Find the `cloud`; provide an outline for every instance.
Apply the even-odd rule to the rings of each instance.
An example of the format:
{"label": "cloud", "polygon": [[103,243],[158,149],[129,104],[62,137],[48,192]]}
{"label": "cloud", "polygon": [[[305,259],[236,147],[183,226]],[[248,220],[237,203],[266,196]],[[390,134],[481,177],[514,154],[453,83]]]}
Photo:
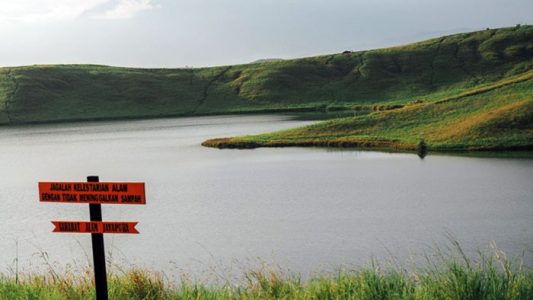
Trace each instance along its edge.
{"label": "cloud", "polygon": [[111,0],[26,0],[4,0],[0,6],[0,21],[6,21],[32,23],[50,21],[72,20],[81,16],[87,12],[96,8],[110,1]]}
{"label": "cloud", "polygon": [[38,23],[74,20],[84,16],[91,16],[95,18],[110,19],[127,19],[133,17],[143,11],[150,10],[157,6],[150,0],[2,0],[0,7],[0,23],[10,22],[27,23]]}
{"label": "cloud", "polygon": [[126,19],[131,18],[143,11],[150,10],[154,8],[151,0],[119,0],[117,4],[111,9],[106,11],[102,14],[96,15],[97,18],[112,19]]}

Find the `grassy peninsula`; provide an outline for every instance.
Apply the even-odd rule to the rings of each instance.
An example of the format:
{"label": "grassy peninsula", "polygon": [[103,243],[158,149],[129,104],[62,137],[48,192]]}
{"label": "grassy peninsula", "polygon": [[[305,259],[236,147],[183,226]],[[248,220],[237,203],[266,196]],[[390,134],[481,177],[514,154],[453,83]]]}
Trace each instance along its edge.
{"label": "grassy peninsula", "polygon": [[371,112],[357,116],[331,120],[306,127],[259,135],[231,138],[212,139],[204,142],[203,145],[221,148],[241,148],[297,146],[367,147],[398,150],[416,150],[422,140],[429,150],[453,151],[472,150],[533,150],[533,70],[518,76],[513,76],[491,84],[464,90],[457,95],[445,97],[436,101],[416,101],[388,110]]}

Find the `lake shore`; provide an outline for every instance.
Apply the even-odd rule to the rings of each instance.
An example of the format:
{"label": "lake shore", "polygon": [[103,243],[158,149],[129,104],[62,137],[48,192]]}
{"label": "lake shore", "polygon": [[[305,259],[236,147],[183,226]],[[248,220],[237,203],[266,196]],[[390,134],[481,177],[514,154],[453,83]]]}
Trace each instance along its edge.
{"label": "lake shore", "polygon": [[[265,142],[241,139],[237,138],[216,138],[203,141],[202,146],[223,149],[252,149],[264,147],[272,148],[293,147],[349,148],[356,150],[366,150],[392,152],[401,152],[416,153],[418,148],[417,144],[410,144],[384,140],[376,140],[342,139],[344,138],[321,140],[312,140],[272,141]],[[430,147],[429,150],[439,153],[460,153],[483,152],[528,152],[533,151],[533,145],[514,146],[496,145],[492,145],[480,147],[470,147],[465,145],[461,147]]]}

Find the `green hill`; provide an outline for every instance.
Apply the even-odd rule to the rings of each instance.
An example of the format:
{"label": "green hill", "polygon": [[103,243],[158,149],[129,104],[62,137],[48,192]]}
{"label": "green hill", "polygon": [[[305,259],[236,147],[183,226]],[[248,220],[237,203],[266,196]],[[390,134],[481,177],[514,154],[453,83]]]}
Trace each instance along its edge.
{"label": "green hill", "polygon": [[428,149],[452,151],[465,150],[533,150],[533,70],[525,74],[502,80],[491,85],[467,90],[459,95],[445,98],[434,102],[414,102],[393,110],[379,111],[348,118],[336,119],[309,126],[267,134],[234,138],[211,139],[202,145],[221,148],[245,148],[291,146],[316,146],[367,147],[400,150],[416,150],[419,142],[423,139]]}
{"label": "green hill", "polygon": [[[399,109],[404,113],[413,110],[411,117],[419,117],[426,110],[466,105],[457,99],[469,98],[462,93],[501,83],[512,78],[519,78],[533,68],[533,26],[518,26],[511,28],[495,29],[441,37],[400,47],[320,56],[291,60],[265,62],[242,65],[192,69],[147,69],[125,68],[90,65],[47,65],[0,68],[0,124],[14,124],[86,120],[263,112],[348,110],[361,115],[357,120],[347,119],[337,121],[340,126],[353,122],[363,122],[365,126],[382,118],[399,117],[400,111],[366,114],[371,111],[398,108],[412,102],[421,102],[425,104]],[[529,79],[519,84],[504,85],[506,90],[526,98],[532,98]],[[523,107],[505,110],[511,120],[516,112],[532,110],[529,103]],[[518,103],[516,99],[499,100],[498,92],[491,92],[498,103]],[[446,98],[455,99],[439,105],[432,103]],[[478,107],[482,112],[492,107],[493,103]],[[529,125],[531,115],[526,111],[525,122]],[[402,135],[399,128],[391,137]],[[413,139],[404,140],[411,143]]]}

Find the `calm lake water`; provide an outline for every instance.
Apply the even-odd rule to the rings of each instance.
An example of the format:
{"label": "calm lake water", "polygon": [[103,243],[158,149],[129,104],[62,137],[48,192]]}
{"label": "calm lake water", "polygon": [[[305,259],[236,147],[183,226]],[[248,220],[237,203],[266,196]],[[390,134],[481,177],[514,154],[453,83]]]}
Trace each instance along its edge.
{"label": "calm lake water", "polygon": [[[310,148],[287,148],[244,150],[220,150],[202,147],[199,143],[208,138],[265,132],[308,124],[279,116],[210,117],[34,126],[14,128],[0,128],[0,253],[0,271],[9,273],[18,257],[20,269],[45,272],[51,268],[83,267],[91,260],[90,235],[52,233],[51,220],[87,220],[89,216],[88,204],[38,203],[37,181],[84,181],[87,175],[99,175],[101,181],[144,181],[147,188],[147,205],[108,205],[103,207],[103,217],[108,220],[139,221],[140,235],[106,235],[105,242],[112,270],[140,266],[163,271],[171,277],[184,272],[203,279],[209,277],[227,278],[263,264],[303,274],[368,264],[372,258],[392,259],[406,265],[424,253],[435,254],[435,247],[450,247],[449,237],[458,240],[470,256],[494,243],[510,257],[520,256],[522,251],[533,248],[533,159],[478,158],[438,155],[429,155],[422,161],[417,155]],[[533,265],[531,255],[525,255],[525,264]]]}

